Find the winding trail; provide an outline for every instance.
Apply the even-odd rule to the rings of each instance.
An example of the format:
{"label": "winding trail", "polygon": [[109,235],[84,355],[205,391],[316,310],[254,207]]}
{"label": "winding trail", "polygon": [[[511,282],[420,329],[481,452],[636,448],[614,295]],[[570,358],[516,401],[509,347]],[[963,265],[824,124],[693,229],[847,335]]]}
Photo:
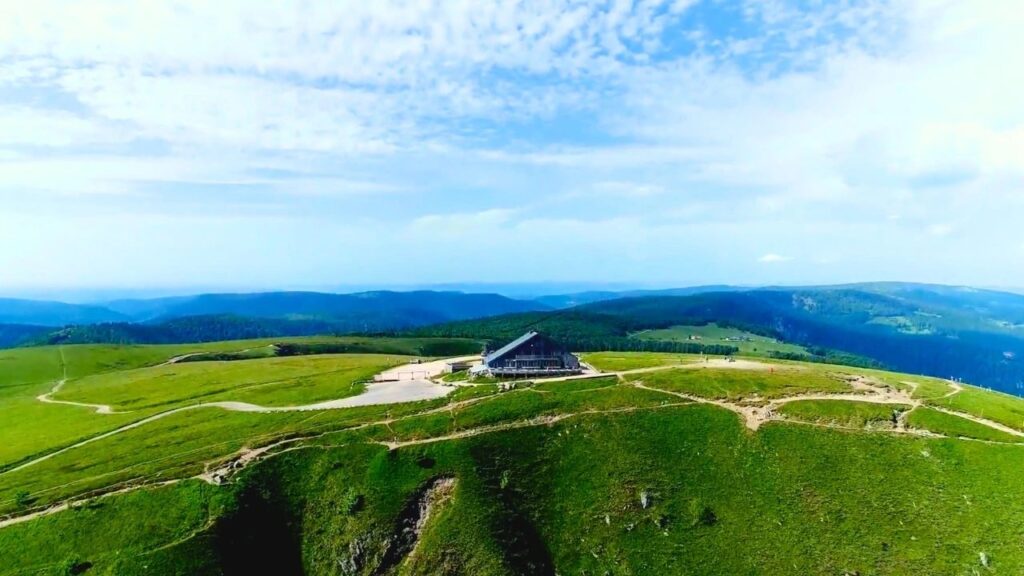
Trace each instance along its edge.
{"label": "winding trail", "polygon": [[1024,438],[1024,432],[994,421],[969,414],[950,410],[934,405],[923,405],[924,407],[953,416],[957,416],[1017,437]]}
{"label": "winding trail", "polygon": [[[542,415],[527,419],[477,427],[439,436],[409,440],[373,441],[390,449],[447,441],[507,430],[552,424],[581,415],[621,413],[681,406],[693,403],[713,405],[737,413],[748,429],[756,431],[767,421],[790,421],[776,409],[789,403],[807,400],[833,400],[910,406],[911,410],[901,413],[894,428],[884,431],[932,437],[946,436],[906,427],[906,417],[913,409],[924,407],[962,418],[1023,439],[1024,432],[987,419],[942,408],[913,397],[917,385],[911,383],[909,390],[893,388],[865,377],[848,379],[852,390],[848,393],[817,393],[799,394],[753,404],[754,397],[735,401],[711,398],[647,386],[639,379],[628,384],[634,387],[670,395],[686,401],[665,404],[657,407],[628,407],[604,410],[588,410],[572,413]],[[25,469],[80,447],[117,435],[178,413],[205,408],[255,413],[302,412],[443,398],[455,388],[432,381],[442,372],[445,360],[430,363],[406,365],[384,371],[361,395],[304,405],[271,407],[233,401],[206,402],[167,410],[86,439],[1,472],[0,476]],[[234,455],[208,462],[203,473],[196,476],[157,482],[114,485],[97,496],[71,498],[37,511],[0,520],[1,528],[72,508],[96,497],[105,497],[140,489],[164,486],[190,479],[197,479],[216,485],[224,483],[229,476],[259,460],[293,450],[317,447],[302,443],[332,433],[345,432],[378,425],[390,426],[393,421],[443,412],[453,412],[461,407],[494,398],[483,396],[439,406],[398,418],[364,423],[348,428],[299,437],[285,438],[258,448],[243,448]],[[777,365],[748,360],[711,360],[692,364],[670,365],[601,373],[596,371],[576,376],[536,379],[535,383],[565,381],[614,376],[620,377],[676,369],[721,368],[743,370],[769,370]],[[57,400],[52,398],[68,380],[64,350],[60,348],[63,376],[47,393],[36,397],[40,402],[92,408],[99,414],[118,414],[110,406]],[[949,381],[950,391],[940,398],[947,398],[965,390],[962,385]],[[179,361],[191,354],[172,358],[168,363]],[[815,424],[825,427],[837,427],[826,424]]]}
{"label": "winding trail", "polygon": [[[4,519],[0,519],[0,529],[13,525],[18,524],[74,508],[93,500],[92,498],[75,498],[61,502],[40,510],[22,515]],[[170,480],[148,484],[144,486],[134,485],[110,491],[103,494],[98,498],[104,498],[135,491],[144,488],[156,488],[179,483],[187,479],[174,479]]]}
{"label": "winding trail", "polygon": [[[439,412],[450,408],[446,406],[404,416],[400,418],[369,422],[341,430],[336,430],[309,436],[283,439],[256,449],[243,448],[231,457],[217,459],[217,468],[210,468],[214,463],[208,463],[205,471],[199,475],[154,482],[133,483],[88,497],[78,496],[51,505],[45,508],[21,515],[0,519],[0,529],[71,509],[95,500],[135,491],[163,487],[191,480],[200,480],[213,485],[223,485],[229,476],[262,459],[301,449],[325,448],[319,445],[300,443],[338,432],[348,432]],[[361,442],[383,445],[391,450],[409,446],[426,444],[476,436],[489,433],[551,424],[583,415],[623,413],[650,410],[657,410],[688,405],[692,403],[671,403],[658,406],[630,407],[602,410],[586,410],[578,412],[544,416],[469,429],[441,436],[405,441],[382,441],[366,440]],[[466,404],[486,399],[480,398],[457,403]],[[276,449],[289,445],[293,445],[281,450]]]}
{"label": "winding trail", "polygon": [[58,347],[61,359],[62,376],[49,391],[36,397],[37,400],[44,403],[83,407],[92,409],[98,414],[118,414],[124,412],[116,412],[108,405],[83,403],[79,402],[60,400],[56,400],[52,398],[66,383],[68,379],[67,372],[67,366],[63,346]]}
{"label": "winding trail", "polygon": [[524,420],[484,426],[459,431],[444,435],[403,441],[379,441],[378,443],[387,447],[392,450],[406,447],[466,438],[495,432],[553,424],[571,418],[586,415],[627,413],[640,411],[655,410],[673,407],[685,406],[692,403],[674,403],[657,406],[626,407],[602,410],[586,410],[570,413],[541,415]]}
{"label": "winding trail", "polygon": [[951,390],[940,398],[941,399],[948,398],[963,391],[964,387],[959,383],[951,380],[946,383],[950,386]]}
{"label": "winding trail", "polygon": [[[918,408],[927,408],[974,422],[1019,438],[1024,438],[1024,432],[985,418],[943,408],[913,397],[916,386],[912,384],[909,392],[877,383],[867,378],[858,378],[849,382],[855,392],[849,393],[819,394],[799,394],[771,400],[762,406],[706,397],[647,386],[640,381],[632,382],[635,387],[671,395],[694,402],[714,405],[731,411],[739,415],[750,430],[756,431],[765,423],[771,421],[791,421],[778,413],[777,408],[792,402],[821,400],[830,401],[849,401],[889,405],[908,405],[911,409],[901,413],[892,432],[931,436],[936,435],[928,431],[908,428],[906,424],[909,413]],[[950,380],[951,391],[940,398],[947,398],[964,390],[963,386]]]}
{"label": "winding trail", "polygon": [[[301,412],[438,399],[448,394],[455,389],[431,380],[442,373],[446,362],[471,358],[460,358],[405,365],[389,369],[377,376],[364,393],[356,396],[304,405],[278,406],[263,406],[239,401],[214,401],[179,407],[155,414],[95,436],[90,437],[1,472],[0,476],[22,470],[86,445],[108,438],[182,412],[206,408],[253,413]],[[846,400],[884,404],[906,404],[916,408],[925,405],[907,392],[873,384],[862,378],[851,381],[851,386],[859,393],[843,394],[802,394],[774,400],[763,407],[648,387],[641,382],[633,382],[636,387],[673,395],[690,401],[715,405],[739,414],[749,429],[756,430],[765,422],[772,420],[785,420],[774,410],[780,405],[801,400]],[[676,369],[701,369],[770,370],[776,365],[752,360],[709,359],[704,362],[649,367],[630,370],[600,372],[593,370],[581,375],[536,379],[535,383],[569,381],[613,376],[617,377]],[[109,406],[51,399],[67,381],[66,366],[62,347],[60,351],[64,377],[47,393],[36,398],[43,402],[92,408],[99,414],[119,414]],[[1024,433],[989,420],[927,405],[933,409],[964,418],[1019,437],[1024,437]],[[961,385],[950,382],[952,390],[942,398],[946,398],[963,390]],[[165,365],[193,355],[188,354],[172,358]]]}
{"label": "winding trail", "polygon": [[[235,401],[213,401],[184,406],[160,412],[106,432],[90,437],[1,472],[0,476],[25,469],[86,445],[111,437],[173,415],[188,411],[209,408],[252,413],[307,412],[365,406],[430,400],[445,397],[456,388],[420,378],[403,379],[404,373],[429,374],[430,378],[439,374],[443,367],[443,360],[438,365],[410,364],[387,370],[388,379],[367,385],[367,389],[360,395],[303,405],[277,406],[267,406]],[[59,391],[67,380],[66,367],[61,349],[62,362],[64,366],[64,377],[46,394],[39,396],[37,400],[48,403],[94,408],[97,414],[125,414],[113,410],[110,406],[55,400],[49,397]],[[392,380],[391,374],[399,374]]]}
{"label": "winding trail", "polygon": [[[214,351],[202,351],[183,354],[171,358],[160,364],[156,365],[153,367],[166,366],[180,363],[190,358],[219,353]],[[252,351],[261,349],[276,348],[276,344],[268,344],[270,345],[252,347],[230,352],[232,354],[236,354],[241,355]]]}

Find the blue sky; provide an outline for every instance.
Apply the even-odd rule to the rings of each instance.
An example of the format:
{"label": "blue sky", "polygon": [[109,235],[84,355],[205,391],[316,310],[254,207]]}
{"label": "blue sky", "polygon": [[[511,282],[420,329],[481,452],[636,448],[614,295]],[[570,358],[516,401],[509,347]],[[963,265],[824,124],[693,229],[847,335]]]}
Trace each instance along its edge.
{"label": "blue sky", "polygon": [[1024,287],[1024,42],[1024,12],[1014,0],[791,1],[651,0],[601,2],[501,1],[249,2],[39,2],[6,5],[0,13],[0,292],[17,293],[49,288],[166,287],[283,288],[481,282],[588,282],[650,285],[812,283],[891,279]]}

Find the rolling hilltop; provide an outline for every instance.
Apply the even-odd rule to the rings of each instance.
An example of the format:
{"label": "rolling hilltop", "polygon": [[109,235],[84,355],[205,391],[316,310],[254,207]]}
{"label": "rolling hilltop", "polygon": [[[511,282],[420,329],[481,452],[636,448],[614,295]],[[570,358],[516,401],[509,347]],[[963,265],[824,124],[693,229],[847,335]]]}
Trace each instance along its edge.
{"label": "rolling hilltop", "polygon": [[0,324],[12,324],[46,326],[60,326],[70,324],[86,324],[108,322],[126,321],[130,318],[109,308],[97,305],[90,305],[70,304],[59,302],[6,298],[0,298]]}
{"label": "rolling hilltop", "polygon": [[732,327],[806,348],[806,353],[789,356],[861,364],[866,361],[898,370],[956,378],[1020,395],[1024,378],[1024,297],[1015,294],[960,288],[910,284],[867,284],[817,288],[736,290],[677,296],[653,295],[605,300],[572,308],[567,311],[532,313],[464,322],[423,329],[418,333],[506,340],[527,325],[576,341],[578,349],[645,349],[653,339],[636,342],[636,337],[647,330],[716,324]]}
{"label": "rolling hilltop", "polygon": [[[0,318],[19,321],[0,326],[0,346],[35,344],[114,343],[162,344],[325,334],[405,333],[486,339],[495,344],[510,341],[533,325],[554,335],[578,350],[627,350],[730,354],[755,337],[781,342],[758,349],[774,357],[881,367],[959,379],[1016,394],[1024,393],[1024,295],[968,288],[902,283],[877,283],[820,287],[753,289],[723,286],[620,292],[589,292],[517,300],[494,294],[468,294],[456,292],[370,292],[351,294],[288,292],[249,294],[215,294],[147,300],[126,300],[106,303],[104,307],[0,300]],[[741,331],[731,337],[704,339],[698,328],[712,324]]]}
{"label": "rolling hilltop", "polygon": [[[516,300],[494,294],[470,294],[432,291],[398,292],[377,291],[351,294],[331,294],[311,292],[277,292],[246,294],[213,294],[145,300],[121,300],[98,305],[77,305],[19,300],[0,300],[0,346],[66,343],[138,343],[147,344],[197,342],[263,337],[299,336],[317,334],[387,332],[443,322],[518,312],[548,309],[545,304]],[[17,322],[17,326],[3,326],[4,321]]]}
{"label": "rolling hilltop", "polygon": [[[372,377],[423,355],[460,355],[480,346],[467,340],[358,337],[247,341],[165,346],[76,345],[0,351],[0,417],[5,424],[0,464],[0,574],[205,575],[439,575],[491,576],[576,574],[697,575],[881,574],[886,575],[1019,573],[1024,564],[1019,538],[1024,531],[1024,400],[939,379],[865,369],[741,356],[732,362],[693,355],[608,351],[585,354],[583,360],[603,372],[580,378],[522,381],[511,389],[484,381],[462,381],[447,390],[436,382],[404,385],[443,390],[432,399],[363,405]],[[706,337],[736,335],[736,331],[705,330]]]}
{"label": "rolling hilltop", "polygon": [[189,316],[232,315],[260,318],[312,319],[373,319],[378,323],[399,326],[420,325],[449,320],[542,309],[547,306],[527,301],[515,300],[495,294],[470,294],[459,292],[416,291],[410,292],[374,291],[349,294],[335,294],[312,292],[273,292],[249,294],[205,294],[196,296],[149,300],[126,300],[110,302],[107,307],[119,313],[129,315],[136,321],[165,320]]}

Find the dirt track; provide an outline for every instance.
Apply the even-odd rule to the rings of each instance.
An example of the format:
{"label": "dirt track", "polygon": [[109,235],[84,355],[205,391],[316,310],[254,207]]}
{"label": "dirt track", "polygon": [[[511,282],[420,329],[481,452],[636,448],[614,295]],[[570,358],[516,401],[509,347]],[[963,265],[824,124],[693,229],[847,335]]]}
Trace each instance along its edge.
{"label": "dirt track", "polygon": [[[163,412],[69,446],[6,471],[0,475],[20,470],[76,448],[146,424],[182,411],[211,407],[246,412],[270,412],[324,410],[362,405],[412,401],[443,396],[453,389],[428,380],[443,372],[445,360],[430,363],[405,365],[385,371],[387,380],[370,385],[364,395],[301,406],[265,407],[239,402],[214,402],[183,407]],[[867,378],[862,377],[850,382],[852,392],[835,394],[804,394],[775,399],[761,405],[709,398],[645,386],[642,381],[632,382],[633,386],[674,396],[692,403],[708,404],[729,410],[739,415],[748,429],[756,430],[766,422],[787,420],[774,409],[788,403],[803,400],[838,400],[910,406],[916,408],[922,406],[969,420],[1024,439],[1024,433],[989,420],[926,404],[912,396],[917,385],[909,382],[910,391],[894,389]],[[465,430],[437,437],[405,441],[379,442],[391,449],[455,439],[504,430],[550,424],[579,415],[637,411],[644,408],[623,408],[606,411],[595,410],[545,416]],[[279,446],[301,442],[304,438],[291,438],[256,449],[243,448],[237,456],[196,477],[207,482],[218,484],[229,473],[265,457],[304,446],[296,445],[281,451],[273,452]],[[707,367],[748,370],[767,370],[775,365],[755,361],[739,360],[732,362],[718,360],[709,362],[536,380],[543,382],[638,374],[674,369],[698,369]],[[0,520],[0,528],[64,510],[76,505],[80,498],[57,503],[46,509],[21,516]],[[889,432],[937,437],[942,435],[905,428],[906,412],[900,417],[903,423]],[[170,484],[183,480],[178,479],[154,484],[129,486],[108,492],[104,496],[152,486]],[[44,398],[38,397],[42,402],[67,403],[48,399],[66,380],[66,374]],[[451,410],[455,404],[423,411],[412,416]],[[949,382],[951,390],[941,398],[946,398],[962,391],[964,387]],[[456,403],[462,405],[483,401],[485,397]],[[391,421],[372,422],[365,425],[387,424]],[[98,405],[72,404],[94,408]],[[681,405],[675,402],[662,407]]]}
{"label": "dirt track", "polygon": [[[236,401],[219,401],[196,404],[164,411],[65,447],[56,451],[26,462],[0,473],[2,475],[24,469],[75,449],[182,412],[207,408],[214,408],[232,411],[256,413],[300,412],[337,409],[362,406],[420,401],[441,398],[452,392],[454,388],[436,383],[429,379],[441,374],[447,361],[441,360],[435,362],[403,365],[386,371],[381,375],[388,375],[386,380],[368,385],[365,392],[356,396],[304,405],[271,407]],[[50,396],[59,391],[67,379],[65,366],[65,376],[47,393],[36,398],[43,403],[62,404],[93,408],[99,414],[117,414],[109,406],[54,400]],[[428,378],[422,379],[417,376],[426,374]]]}
{"label": "dirt track", "polygon": [[76,402],[72,401],[56,400],[52,398],[66,383],[68,379],[67,374],[67,367],[63,347],[59,347],[59,351],[61,359],[62,373],[62,378],[56,382],[48,392],[36,397],[37,400],[44,403],[75,406],[93,409],[98,414],[117,414],[109,405],[93,404]]}

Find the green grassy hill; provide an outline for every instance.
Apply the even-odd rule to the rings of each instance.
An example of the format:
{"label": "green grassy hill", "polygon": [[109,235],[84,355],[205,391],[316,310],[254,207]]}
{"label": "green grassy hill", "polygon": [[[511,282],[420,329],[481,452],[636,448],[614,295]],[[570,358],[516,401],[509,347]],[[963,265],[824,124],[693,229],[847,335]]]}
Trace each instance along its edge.
{"label": "green grassy hill", "polygon": [[[460,386],[444,399],[343,409],[257,413],[194,406],[211,399],[283,406],[354,394],[371,374],[428,350],[461,350],[466,341],[382,339],[296,339],[260,354],[273,340],[182,346],[64,346],[4,351],[0,356],[0,413],[5,441],[0,447],[0,574],[455,574],[474,575],[553,574],[1015,574],[1024,570],[1024,482],[1024,400],[936,379],[860,368],[764,359],[727,360],[674,353],[597,352],[583,359],[609,374],[595,378],[523,383],[505,393],[492,384]],[[91,407],[44,403],[35,398],[66,378],[52,399],[113,406],[119,414],[99,414]],[[165,363],[188,353],[192,362]]]}
{"label": "green grassy hill", "polygon": [[812,355],[805,347],[784,342],[777,339],[734,328],[720,326],[714,323],[701,326],[674,326],[666,329],[644,330],[631,335],[632,337],[645,340],[679,342],[694,342],[705,344],[736,347],[739,354],[769,357],[775,354],[802,356]]}
{"label": "green grassy hill", "polygon": [[[1024,393],[1024,336],[1019,319],[1024,309],[1024,297],[996,292],[894,284],[824,288],[775,289],[699,294],[695,296],[634,298],[606,301],[582,307],[578,311],[627,319],[633,326],[645,328],[666,328],[676,325],[704,325],[715,322],[814,350],[835,351],[873,360],[892,369],[956,378],[1016,394]],[[833,352],[829,361],[838,360]]]}
{"label": "green grassy hill", "polygon": [[[672,290],[590,303],[565,311],[510,315],[448,324],[420,329],[415,334],[472,337],[506,342],[529,327],[556,335],[580,350],[626,350],[660,352],[699,352],[699,346],[728,346],[744,353],[786,358],[879,367],[943,377],[952,377],[1013,394],[1024,395],[1024,296],[983,290],[913,284],[885,283],[827,287],[743,289],[675,295]],[[730,335],[742,337],[739,341],[726,341],[716,329],[731,330]],[[689,340],[690,335],[702,336],[701,340]],[[700,330],[709,330],[706,339]]]}

